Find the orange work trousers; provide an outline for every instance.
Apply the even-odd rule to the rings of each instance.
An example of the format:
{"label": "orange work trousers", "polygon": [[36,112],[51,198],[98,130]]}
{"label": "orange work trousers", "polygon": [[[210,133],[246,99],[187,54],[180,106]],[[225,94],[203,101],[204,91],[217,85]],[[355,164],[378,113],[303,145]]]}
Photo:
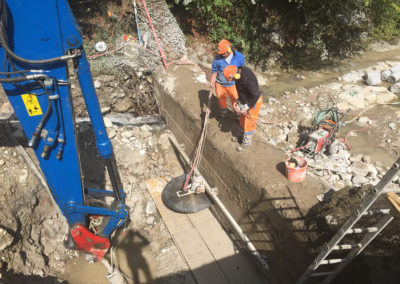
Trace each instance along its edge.
{"label": "orange work trousers", "polygon": [[218,83],[215,84],[216,88],[215,92],[218,99],[218,103],[220,108],[222,109],[226,109],[227,107],[226,101],[227,99],[227,95],[229,95],[229,96],[232,106],[238,97],[238,94],[235,85],[227,87],[225,86],[223,86]]}
{"label": "orange work trousers", "polygon": [[252,132],[255,130],[258,118],[259,112],[262,104],[263,102],[262,97],[261,95],[254,107],[250,108],[248,112],[244,115],[240,115],[240,125],[244,131],[244,133]]}

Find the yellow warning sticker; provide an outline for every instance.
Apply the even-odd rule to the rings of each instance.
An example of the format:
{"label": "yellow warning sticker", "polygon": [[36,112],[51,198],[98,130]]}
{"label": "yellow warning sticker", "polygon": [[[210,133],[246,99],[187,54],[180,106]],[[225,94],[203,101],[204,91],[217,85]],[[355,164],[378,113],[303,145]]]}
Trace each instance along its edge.
{"label": "yellow warning sticker", "polygon": [[23,101],[29,115],[29,116],[33,116],[42,115],[42,111],[39,103],[36,96],[29,94],[24,94],[22,95],[21,96]]}

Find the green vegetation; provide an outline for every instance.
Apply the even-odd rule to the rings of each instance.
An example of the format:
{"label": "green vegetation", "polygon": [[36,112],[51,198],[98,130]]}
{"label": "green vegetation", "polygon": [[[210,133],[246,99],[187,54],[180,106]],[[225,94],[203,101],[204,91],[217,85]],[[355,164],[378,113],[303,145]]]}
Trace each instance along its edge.
{"label": "green vegetation", "polygon": [[[169,4],[180,22],[186,33],[190,33],[193,28],[200,33],[208,36],[212,41],[217,42],[223,38],[230,40],[235,47],[245,53],[247,58],[264,66],[268,65],[272,62],[277,61],[284,65],[300,67],[310,63],[321,64],[349,55],[365,47],[370,40],[377,39],[389,40],[399,36],[400,26],[400,0],[338,0],[332,1],[320,0],[188,0],[168,0]],[[269,62],[270,57],[275,60]]]}

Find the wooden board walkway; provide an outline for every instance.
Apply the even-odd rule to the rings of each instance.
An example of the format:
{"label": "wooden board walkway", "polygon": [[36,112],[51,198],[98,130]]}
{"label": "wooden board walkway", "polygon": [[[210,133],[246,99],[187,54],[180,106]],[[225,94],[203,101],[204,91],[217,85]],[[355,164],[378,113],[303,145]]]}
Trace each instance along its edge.
{"label": "wooden board walkway", "polygon": [[167,183],[161,178],[154,178],[145,181],[147,187],[156,205],[159,212],[175,243],[199,284],[247,284],[267,283],[259,273],[249,257],[244,253],[238,252],[233,243],[218,221],[208,209],[192,214],[184,214],[173,212],[164,205],[161,198],[161,193]]}

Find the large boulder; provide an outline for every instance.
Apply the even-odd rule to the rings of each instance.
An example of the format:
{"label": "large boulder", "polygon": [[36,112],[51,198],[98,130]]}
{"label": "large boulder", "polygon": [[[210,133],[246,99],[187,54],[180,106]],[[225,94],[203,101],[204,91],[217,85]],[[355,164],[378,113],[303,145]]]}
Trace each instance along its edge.
{"label": "large boulder", "polygon": [[397,96],[391,92],[386,89],[388,88],[377,86],[370,86],[364,87],[356,85],[350,84],[348,85],[344,85],[338,95],[339,100],[338,105],[339,109],[345,110],[349,109],[362,109],[374,104],[384,104],[389,102],[397,98]]}

